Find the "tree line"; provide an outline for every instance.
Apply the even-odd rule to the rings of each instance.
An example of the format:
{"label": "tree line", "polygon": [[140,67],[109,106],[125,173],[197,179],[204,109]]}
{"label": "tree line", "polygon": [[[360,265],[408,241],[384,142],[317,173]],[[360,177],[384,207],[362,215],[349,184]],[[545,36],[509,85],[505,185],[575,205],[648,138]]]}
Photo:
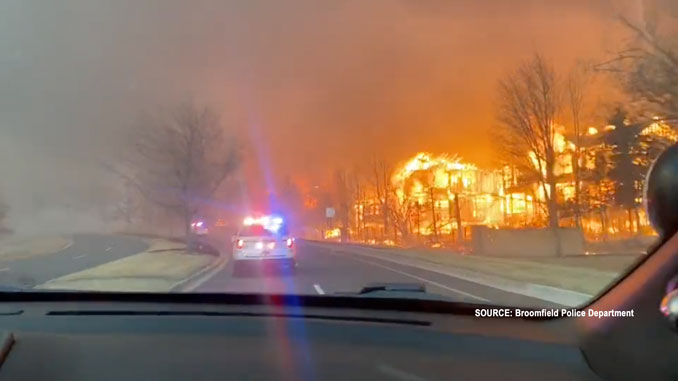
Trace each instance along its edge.
{"label": "tree line", "polygon": [[[555,229],[560,225],[560,215],[567,212],[573,215],[576,227],[580,225],[582,214],[594,211],[601,213],[603,229],[606,233],[604,214],[607,206],[616,206],[627,210],[631,227],[638,226],[638,208],[641,204],[644,178],[652,162],[671,141],[660,135],[642,133],[648,126],[658,122],[675,125],[678,119],[678,50],[667,37],[660,36],[655,29],[641,27],[621,18],[623,23],[635,38],[609,61],[585,66],[579,66],[565,76],[557,72],[551,62],[540,54],[535,55],[499,81],[496,137],[501,158],[514,167],[518,167],[526,179],[537,182],[543,193],[548,226]],[[622,105],[614,105],[604,124],[609,126],[592,139],[586,135],[583,107],[587,100],[587,86],[592,76],[609,75],[621,86],[630,101]],[[557,188],[562,176],[557,169],[562,152],[556,146],[557,125],[564,119],[570,120],[567,130],[575,147],[570,153],[575,196],[566,203],[559,199]],[[582,182],[595,183],[597,188],[584,187]],[[586,165],[593,160],[594,166]]]}
{"label": "tree line", "polygon": [[[625,19],[619,19],[634,38],[610,59],[604,62],[578,64],[567,73],[559,73],[545,56],[537,53],[498,81],[497,92],[496,126],[493,135],[498,155],[504,164],[518,170],[523,181],[538,185],[544,197],[541,207],[546,218],[545,225],[555,230],[562,225],[562,217],[571,217],[576,227],[581,226],[583,217],[599,215],[604,235],[607,231],[609,207],[626,210],[631,230],[639,231],[638,209],[642,202],[644,178],[652,162],[673,141],[660,135],[643,133],[650,124],[659,122],[674,126],[678,121],[678,49],[668,36],[661,36],[650,23],[641,28]],[[392,167],[382,160],[372,160],[368,168],[361,171],[336,170],[333,183],[333,204],[339,209],[337,218],[343,237],[347,238],[349,229],[360,235],[365,226],[356,226],[356,211],[369,193],[382,220],[383,230],[380,236],[406,240],[417,227],[417,218],[422,209],[433,205],[420,205],[396,191],[391,182]],[[587,107],[591,102],[592,84],[599,76],[620,86],[628,100],[622,104],[606,104],[601,107],[607,115],[598,116],[598,129],[592,137],[587,128],[594,124]],[[573,183],[574,195],[566,200],[558,193],[558,185],[564,181]],[[457,198],[450,206],[450,222],[456,219],[458,236],[462,237]],[[571,148],[558,147],[558,126],[564,126],[568,141],[573,143]],[[566,174],[557,171],[566,156],[572,171]],[[431,212],[434,236],[442,223]]]}

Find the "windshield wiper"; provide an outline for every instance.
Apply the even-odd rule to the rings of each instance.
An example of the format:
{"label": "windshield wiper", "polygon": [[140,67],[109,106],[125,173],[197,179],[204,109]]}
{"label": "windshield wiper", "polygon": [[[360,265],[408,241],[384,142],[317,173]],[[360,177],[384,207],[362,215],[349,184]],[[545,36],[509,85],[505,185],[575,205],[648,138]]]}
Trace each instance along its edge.
{"label": "windshield wiper", "polygon": [[409,292],[426,293],[426,286],[422,283],[373,283],[363,287],[358,293],[360,295],[372,293],[377,292]]}
{"label": "windshield wiper", "polygon": [[420,283],[396,283],[398,282],[391,283],[385,282],[387,283],[370,283],[361,288],[359,291],[345,292],[335,292],[335,295],[346,296],[382,296],[391,298],[392,297],[419,297],[430,294],[427,293],[425,285]]}
{"label": "windshield wiper", "polygon": [[391,283],[387,282],[384,283],[371,283],[366,285],[356,292],[336,292],[335,295],[340,296],[347,296],[371,298],[402,299],[409,299],[430,300],[452,302],[473,302],[469,299],[446,296],[428,292],[424,283],[401,283],[395,282]]}

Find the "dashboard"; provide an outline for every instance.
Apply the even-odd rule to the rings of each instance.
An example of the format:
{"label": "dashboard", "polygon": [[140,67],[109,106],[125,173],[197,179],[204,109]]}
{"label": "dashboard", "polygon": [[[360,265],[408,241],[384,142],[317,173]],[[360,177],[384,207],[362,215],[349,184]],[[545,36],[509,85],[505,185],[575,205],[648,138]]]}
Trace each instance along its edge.
{"label": "dashboard", "polygon": [[6,333],[11,333],[14,341],[0,369],[0,380],[226,380],[351,380],[485,380],[491,378],[507,380],[590,380],[597,379],[576,344],[571,339],[574,335],[552,321],[533,322],[516,319],[478,319],[471,316],[445,314],[270,306],[183,305],[171,307],[149,303],[117,304],[89,302],[60,304],[36,303],[29,306],[7,306],[0,322]]}

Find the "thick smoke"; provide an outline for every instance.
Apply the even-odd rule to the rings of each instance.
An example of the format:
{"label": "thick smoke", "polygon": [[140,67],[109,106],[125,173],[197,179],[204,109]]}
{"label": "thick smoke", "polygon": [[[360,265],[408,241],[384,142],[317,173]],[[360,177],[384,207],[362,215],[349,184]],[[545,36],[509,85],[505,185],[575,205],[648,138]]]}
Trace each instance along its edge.
{"label": "thick smoke", "polygon": [[0,193],[10,207],[8,222],[18,233],[114,229],[110,222],[124,192],[119,181],[101,165],[115,160],[126,150],[128,130],[142,111],[159,108],[189,98],[217,109],[226,125],[239,131],[249,148],[245,166],[256,180],[247,183],[250,188],[265,188],[288,175],[301,177],[310,185],[327,179],[333,168],[351,167],[374,155],[389,161],[398,161],[420,150],[457,152],[467,160],[483,164],[490,146],[485,133],[492,125],[492,94],[497,76],[527,55],[541,49],[564,66],[582,56],[598,54],[617,40],[614,16],[607,1],[389,1],[174,1],[166,0],[99,2],[86,0],[57,2],[10,0],[0,3]]}

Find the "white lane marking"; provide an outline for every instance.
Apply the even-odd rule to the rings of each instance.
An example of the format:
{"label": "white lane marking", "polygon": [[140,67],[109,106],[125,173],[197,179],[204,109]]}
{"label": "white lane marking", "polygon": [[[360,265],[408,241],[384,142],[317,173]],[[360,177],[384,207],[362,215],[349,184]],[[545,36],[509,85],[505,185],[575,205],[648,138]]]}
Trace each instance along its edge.
{"label": "white lane marking", "polygon": [[316,292],[320,295],[324,295],[325,293],[323,289],[318,284],[314,284],[313,286]]}
{"label": "white lane marking", "polygon": [[63,251],[69,248],[73,245],[73,241],[71,240],[58,250],[59,251]]}
{"label": "white lane marking", "polygon": [[8,271],[11,269],[8,267],[3,267],[5,268],[0,268],[0,272],[3,272]]}
{"label": "white lane marking", "polygon": [[380,364],[377,366],[377,370],[385,374],[390,376],[395,379],[405,381],[424,381],[427,380],[414,374],[409,373],[388,365],[384,364]]}
{"label": "white lane marking", "polygon": [[87,256],[85,255],[81,255],[73,257],[73,259],[79,259]]}
{"label": "white lane marking", "polygon": [[111,251],[112,247],[108,247],[104,250],[107,252]]}
{"label": "white lane marking", "polygon": [[370,261],[356,258],[354,258],[355,260],[371,264],[375,266],[381,267],[400,274],[422,281],[453,292],[485,302],[490,302],[490,300],[456,289],[442,284],[437,282],[414,275],[385,265]]}

